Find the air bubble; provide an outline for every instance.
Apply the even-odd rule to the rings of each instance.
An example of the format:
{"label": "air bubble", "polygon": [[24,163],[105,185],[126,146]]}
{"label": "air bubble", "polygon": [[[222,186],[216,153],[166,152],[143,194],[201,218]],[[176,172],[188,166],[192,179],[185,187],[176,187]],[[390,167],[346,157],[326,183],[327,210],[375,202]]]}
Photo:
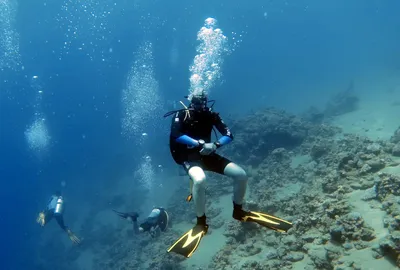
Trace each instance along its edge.
{"label": "air bubble", "polygon": [[[123,113],[122,122],[122,132],[125,137],[130,138],[137,138],[140,140],[136,143],[143,144],[147,136],[143,136],[143,129],[146,128],[155,129],[160,125],[159,122],[158,113],[162,108],[158,82],[155,78],[153,64],[153,52],[152,43],[148,42],[144,42],[140,47],[137,53],[135,54],[136,58],[132,67],[128,75],[127,86],[123,89],[122,98]],[[137,136],[141,134],[142,136]]]}
{"label": "air bubble", "polygon": [[217,21],[213,18],[207,18],[204,25],[197,34],[197,38],[200,42],[200,43],[196,50],[197,54],[194,58],[193,64],[189,68],[191,74],[190,79],[189,100],[191,96],[209,92],[210,88],[214,86],[215,80],[219,79],[221,75],[221,67],[223,60],[224,52],[227,52],[226,36],[224,36],[222,30],[218,28],[213,28],[217,25]]}

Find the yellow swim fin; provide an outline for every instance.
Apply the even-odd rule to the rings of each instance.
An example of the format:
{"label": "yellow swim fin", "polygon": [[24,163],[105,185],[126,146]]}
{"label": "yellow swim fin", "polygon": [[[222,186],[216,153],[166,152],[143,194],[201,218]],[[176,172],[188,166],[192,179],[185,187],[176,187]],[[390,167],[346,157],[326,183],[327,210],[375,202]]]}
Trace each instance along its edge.
{"label": "yellow swim fin", "polygon": [[260,225],[274,230],[280,232],[287,232],[293,226],[292,223],[274,216],[258,212],[249,211],[242,211],[243,215],[240,219],[234,216],[235,219],[238,219],[245,222],[254,222]]}
{"label": "yellow swim fin", "polygon": [[204,225],[198,224],[178,239],[167,251],[169,252],[173,252],[184,256],[188,258],[194,253],[199,245],[201,240],[208,230],[208,225]]}

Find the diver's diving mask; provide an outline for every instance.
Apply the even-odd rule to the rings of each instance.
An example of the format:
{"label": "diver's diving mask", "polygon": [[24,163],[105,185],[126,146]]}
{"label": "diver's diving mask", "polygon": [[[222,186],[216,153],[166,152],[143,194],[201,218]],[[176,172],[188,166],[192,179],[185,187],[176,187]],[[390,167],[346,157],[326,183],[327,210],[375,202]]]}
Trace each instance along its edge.
{"label": "diver's diving mask", "polygon": [[198,95],[200,96],[193,96],[191,99],[191,107],[196,111],[201,111],[205,109],[207,105],[208,99],[207,101],[207,96],[203,95]]}

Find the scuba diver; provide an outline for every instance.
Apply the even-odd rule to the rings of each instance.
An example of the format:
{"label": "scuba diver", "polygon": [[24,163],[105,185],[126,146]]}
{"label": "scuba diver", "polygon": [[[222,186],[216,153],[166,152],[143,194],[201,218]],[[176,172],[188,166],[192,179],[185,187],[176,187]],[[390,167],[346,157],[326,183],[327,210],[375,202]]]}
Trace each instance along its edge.
{"label": "scuba diver", "polygon": [[140,215],[136,212],[123,213],[112,209],[118,216],[131,222],[133,226],[135,234],[138,234],[144,232],[149,232],[152,237],[159,236],[161,232],[165,232],[168,227],[169,223],[169,216],[166,210],[163,208],[154,207],[148,216],[145,221],[138,225],[137,220]]}
{"label": "scuba diver", "polygon": [[[216,150],[229,143],[233,140],[233,136],[230,130],[218,114],[212,110],[215,101],[209,101],[205,91],[200,94],[191,96],[189,108],[181,102],[185,109],[169,112],[163,116],[166,117],[174,114],[171,125],[170,138],[170,148],[171,154],[175,162],[184,168],[190,178],[190,186],[191,192],[187,199],[190,202],[193,198],[197,219],[197,224],[173,244],[168,250],[168,252],[174,252],[182,255],[186,257],[190,257],[198,247],[203,236],[207,233],[208,229],[205,212],[205,194],[206,176],[204,171],[210,171],[233,178],[233,218],[240,221],[247,222],[254,222],[258,224],[280,232],[287,232],[293,225],[289,222],[266,214],[250,211],[246,211],[242,209],[243,202],[246,191],[248,178],[246,172],[239,166],[228,159],[216,153]],[[211,134],[214,127],[223,135],[214,142],[211,142]],[[213,102],[210,107],[207,106],[209,102]]]}
{"label": "scuba diver", "polygon": [[40,212],[36,220],[37,223],[42,227],[43,227],[54,217],[61,228],[63,230],[67,233],[70,240],[75,244],[80,244],[81,240],[64,224],[63,214],[64,210],[64,200],[60,192],[55,192],[55,194],[51,196],[49,200],[45,211]]}

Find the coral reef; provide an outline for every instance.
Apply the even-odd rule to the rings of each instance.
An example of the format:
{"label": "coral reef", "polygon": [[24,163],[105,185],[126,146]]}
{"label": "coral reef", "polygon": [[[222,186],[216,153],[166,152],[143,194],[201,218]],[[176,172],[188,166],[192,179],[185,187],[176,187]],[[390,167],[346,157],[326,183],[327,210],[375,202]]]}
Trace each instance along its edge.
{"label": "coral reef", "polygon": [[308,108],[306,111],[301,114],[301,117],[308,122],[310,122],[314,124],[321,124],[324,120],[325,116],[324,113],[319,110],[315,107],[311,106],[313,107]]}
{"label": "coral reef", "polygon": [[400,142],[399,142],[395,144],[392,149],[392,154],[395,156],[400,157]]}
{"label": "coral reef", "polygon": [[367,227],[360,213],[352,212],[343,216],[337,218],[335,225],[331,226],[330,230],[331,238],[334,241],[341,243],[343,243],[349,240],[356,240],[356,241],[360,240],[369,241],[375,238],[373,230],[374,229]]}
{"label": "coral reef", "polygon": [[[307,135],[309,129],[307,123],[304,122],[299,118],[293,115],[287,115],[284,111],[273,109],[267,109],[248,116],[243,119],[237,120],[231,125],[233,130],[236,130],[240,131],[235,134],[235,151],[229,150],[233,155],[233,159],[238,161],[238,162],[255,166],[261,163],[264,157],[275,149],[278,148],[283,147],[287,149],[291,149],[301,144]],[[248,153],[248,155],[243,155],[243,153]],[[250,144],[247,142],[253,142]]]}
{"label": "coral reef", "polygon": [[396,262],[399,267],[400,265],[400,196],[400,177],[384,173],[379,174],[380,180],[377,186],[377,195],[378,199],[382,202],[382,206],[384,210],[388,213],[389,217],[385,220],[385,225],[388,229],[389,235],[384,239],[380,242],[381,254],[390,256]]}
{"label": "coral reef", "polygon": [[[308,123],[279,111],[263,111],[266,119],[279,119],[284,124],[285,138],[302,138],[286,143],[282,140],[265,148],[261,157],[259,148],[249,143],[255,141],[258,147],[265,138],[274,143],[274,136],[269,137],[274,129],[262,120],[248,118],[242,124],[238,123],[236,127],[243,127],[250,121],[254,129],[255,122],[259,124],[259,129],[266,132],[252,132],[252,137],[248,138],[246,129],[241,129],[236,136],[237,142],[243,148],[247,147],[254,156],[247,159],[243,156],[241,160],[249,174],[249,185],[251,196],[247,203],[248,208],[276,214],[294,222],[294,227],[287,236],[263,231],[259,228],[231,223],[225,226],[225,232],[229,239],[228,243],[216,256],[212,266],[216,269],[224,269],[232,263],[232,256],[239,254],[243,258],[243,250],[247,250],[247,257],[253,257],[260,247],[253,243],[248,243],[252,237],[264,239],[262,248],[267,257],[267,262],[250,259],[244,267],[275,269],[284,269],[307,255],[313,264],[310,269],[344,269],[352,265],[340,259],[353,249],[372,249],[376,236],[374,229],[367,224],[361,213],[352,210],[347,198],[353,191],[364,190],[363,200],[368,201],[376,199],[397,186],[394,182],[380,181],[381,169],[398,165],[392,158],[392,143],[381,140],[373,141],[367,138],[349,134],[337,135],[341,130],[328,125]],[[398,242],[395,233],[380,240],[379,256],[388,256],[397,261]],[[306,155],[311,158],[295,167],[292,164],[293,158]],[[386,224],[392,228],[398,228],[398,216],[394,216]],[[307,128],[306,132],[301,128],[297,132],[293,129],[299,121]],[[227,150],[227,154],[239,159],[239,155]],[[384,193],[381,187],[382,183],[386,183]],[[246,248],[236,249],[244,243]],[[275,122],[275,126],[283,126]],[[287,190],[293,189],[294,193]]]}

